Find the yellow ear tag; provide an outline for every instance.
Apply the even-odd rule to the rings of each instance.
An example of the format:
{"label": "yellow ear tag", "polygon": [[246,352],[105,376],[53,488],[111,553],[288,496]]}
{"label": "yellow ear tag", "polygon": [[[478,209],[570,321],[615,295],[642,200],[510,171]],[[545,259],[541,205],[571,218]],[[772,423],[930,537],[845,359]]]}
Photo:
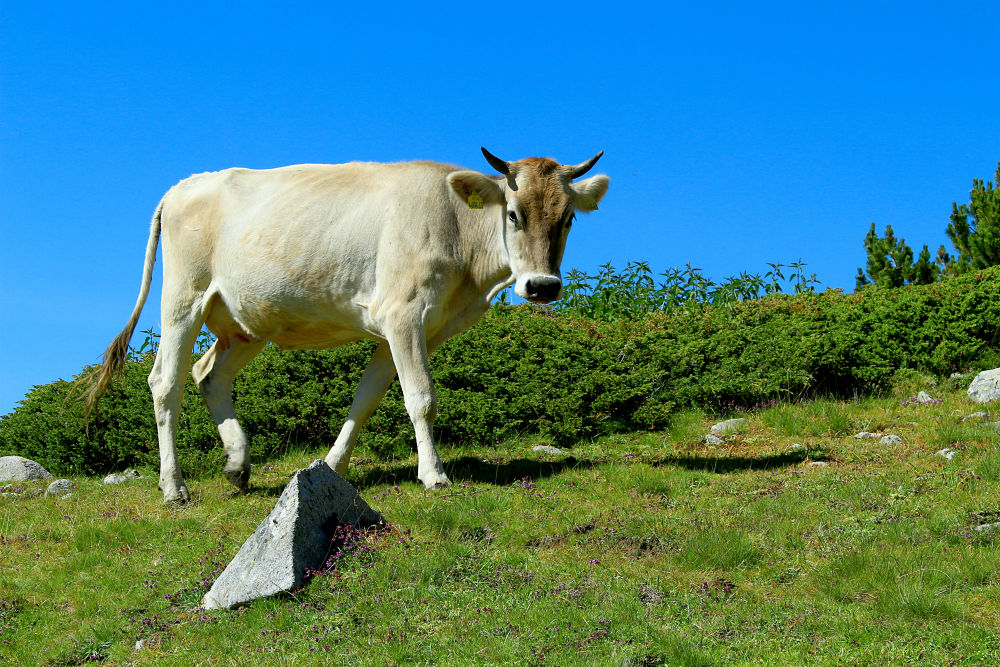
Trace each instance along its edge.
{"label": "yellow ear tag", "polygon": [[483,209],[483,200],[477,193],[473,193],[469,195],[467,202],[470,209]]}

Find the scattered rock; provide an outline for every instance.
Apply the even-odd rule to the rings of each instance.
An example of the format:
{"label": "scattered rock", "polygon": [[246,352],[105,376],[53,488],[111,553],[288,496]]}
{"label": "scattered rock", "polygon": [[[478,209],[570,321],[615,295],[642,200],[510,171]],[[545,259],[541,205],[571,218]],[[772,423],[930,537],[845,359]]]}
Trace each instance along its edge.
{"label": "scattered rock", "polygon": [[110,474],[104,478],[103,483],[106,485],[112,485],[121,484],[128,481],[142,477],[136,470],[130,468],[121,473],[116,473]]}
{"label": "scattered rock", "polygon": [[710,430],[710,433],[717,436],[723,436],[740,430],[746,425],[746,418],[733,418],[735,419],[724,420],[713,425]]}
{"label": "scattered rock", "polygon": [[883,445],[891,446],[895,446],[900,444],[904,441],[900,436],[891,434],[882,437],[880,441]]}
{"label": "scattered rock", "polygon": [[638,600],[644,604],[649,605],[654,605],[662,603],[666,598],[666,594],[660,589],[654,586],[645,584],[640,584],[638,591]]}
{"label": "scattered rock", "polygon": [[854,436],[855,439],[862,439],[869,438],[873,439],[882,437],[881,433],[862,431]]}
{"label": "scattered rock", "polygon": [[968,376],[967,375],[967,374],[957,372],[953,372],[949,377],[951,378],[949,379],[963,379]]}
{"label": "scattered rock", "polygon": [[986,403],[1000,398],[1000,368],[981,372],[974,378],[967,391],[969,398],[973,401],[979,403]]}
{"label": "scattered rock", "polygon": [[64,496],[77,487],[72,481],[65,479],[58,479],[47,486],[46,495],[53,496],[59,495]]}
{"label": "scattered rock", "polygon": [[1000,523],[990,523],[986,524],[983,524],[975,527],[975,531],[983,533],[989,533],[1000,532]]}
{"label": "scattered rock", "polygon": [[930,404],[940,402],[940,399],[936,399],[928,394],[926,391],[920,391],[914,399],[915,402],[926,405],[926,404]]}
{"label": "scattered rock", "polygon": [[977,419],[981,420],[985,420],[989,418],[989,413],[981,411],[977,411],[966,416],[962,418],[962,422],[964,422]]}
{"label": "scattered rock", "polygon": [[61,500],[69,500],[73,498],[75,496],[71,493],[68,493],[60,497]]}
{"label": "scattered rock", "polygon": [[317,460],[293,476],[272,511],[244,544],[204,597],[201,604],[207,609],[226,608],[302,586],[306,571],[321,568],[326,558],[337,525],[349,524],[361,527],[384,524],[384,519],[364,501],[353,487],[322,460]]}
{"label": "scattered rock", "polygon": [[935,454],[948,460],[952,460],[959,453],[955,450],[950,448],[945,448],[939,451]]}
{"label": "scattered rock", "polygon": [[550,445],[537,445],[532,448],[532,451],[542,453],[557,455],[563,454],[564,450],[554,446]]}
{"label": "scattered rock", "polygon": [[20,456],[4,456],[0,458],[0,482],[17,481],[25,481],[39,479],[49,479],[54,477],[38,463]]}
{"label": "scattered rock", "polygon": [[704,438],[704,443],[711,445],[719,445],[724,444],[724,440],[716,435],[709,433]]}
{"label": "scattered rock", "polygon": [[828,462],[824,461],[813,461],[808,463],[809,468],[810,467],[828,467]]}
{"label": "scattered rock", "polygon": [[799,443],[794,443],[789,446],[788,451],[791,452],[797,452],[805,450],[807,448],[803,444]]}
{"label": "scattered rock", "polygon": [[134,650],[138,651],[143,650],[145,642],[145,640],[144,639],[140,639],[136,641],[134,646]]}

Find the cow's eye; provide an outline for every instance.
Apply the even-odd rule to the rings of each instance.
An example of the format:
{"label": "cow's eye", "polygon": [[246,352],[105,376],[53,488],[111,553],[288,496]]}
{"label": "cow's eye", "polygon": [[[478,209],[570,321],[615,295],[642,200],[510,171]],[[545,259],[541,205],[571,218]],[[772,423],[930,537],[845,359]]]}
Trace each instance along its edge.
{"label": "cow's eye", "polygon": [[509,218],[517,230],[521,230],[523,226],[519,220],[515,212],[511,210],[508,215]]}

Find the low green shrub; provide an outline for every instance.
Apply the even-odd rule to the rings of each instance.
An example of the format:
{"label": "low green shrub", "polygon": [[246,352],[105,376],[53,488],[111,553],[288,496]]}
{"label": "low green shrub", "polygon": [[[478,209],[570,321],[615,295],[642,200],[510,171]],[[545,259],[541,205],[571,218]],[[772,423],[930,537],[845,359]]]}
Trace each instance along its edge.
{"label": "low green shrub", "polygon": [[[447,342],[434,354],[431,365],[438,393],[437,439],[443,448],[457,444],[494,445],[516,435],[533,432],[564,445],[613,431],[666,428],[677,409],[724,413],[815,395],[846,396],[886,393],[923,377],[1000,366],[1000,271],[992,269],[929,285],[843,294],[835,291],[769,296],[713,308],[657,312],[637,319],[605,321],[522,306],[496,306],[473,328]],[[69,384],[62,381],[34,388],[14,412],[0,418],[0,453],[32,457],[56,473],[94,473],[158,461],[153,411],[145,379],[153,359],[148,353],[127,364],[124,376],[102,400],[100,416],[85,432],[79,402],[66,400]],[[234,389],[236,408],[258,463],[290,449],[331,447],[344,420],[361,374],[375,347],[369,341],[330,350],[285,352],[269,346],[238,376]],[[181,463],[188,474],[215,467],[222,456],[213,422],[190,380],[182,407],[179,437]],[[359,447],[385,459],[409,453],[414,436],[396,382],[359,437]]]}

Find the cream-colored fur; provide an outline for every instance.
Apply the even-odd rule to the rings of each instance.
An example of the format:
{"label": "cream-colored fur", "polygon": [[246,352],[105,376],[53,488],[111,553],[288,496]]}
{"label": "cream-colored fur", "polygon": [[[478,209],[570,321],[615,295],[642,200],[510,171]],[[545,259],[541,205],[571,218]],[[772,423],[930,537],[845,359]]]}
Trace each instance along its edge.
{"label": "cream-colored fur", "polygon": [[[227,456],[226,475],[241,488],[249,481],[248,442],[233,412],[231,392],[234,375],[270,341],[286,348],[323,348],[366,337],[381,341],[363,376],[344,427],[325,460],[344,475],[358,432],[398,374],[417,439],[418,478],[429,488],[449,484],[431,436],[437,403],[428,365],[429,354],[445,340],[477,322],[499,290],[515,282],[518,294],[529,297],[524,284],[533,276],[557,277],[568,228],[567,212],[574,206],[591,211],[607,189],[608,178],[600,175],[572,185],[564,167],[531,159],[509,163],[512,174],[505,179],[435,163],[302,165],[266,170],[233,169],[191,176],[167,191],[153,219],[139,298],[129,323],[108,350],[87,404],[90,409],[121,362],[148,291],[157,240],[162,241],[164,271],[160,346],[149,380],[156,414],[161,460],[160,487],[167,502],[189,498],[176,458],[176,430],[183,380],[194,341],[204,323],[218,339],[191,371],[217,424]],[[482,209],[469,208],[468,195],[475,192],[484,200]],[[516,208],[524,229],[516,229],[507,214]]]}

